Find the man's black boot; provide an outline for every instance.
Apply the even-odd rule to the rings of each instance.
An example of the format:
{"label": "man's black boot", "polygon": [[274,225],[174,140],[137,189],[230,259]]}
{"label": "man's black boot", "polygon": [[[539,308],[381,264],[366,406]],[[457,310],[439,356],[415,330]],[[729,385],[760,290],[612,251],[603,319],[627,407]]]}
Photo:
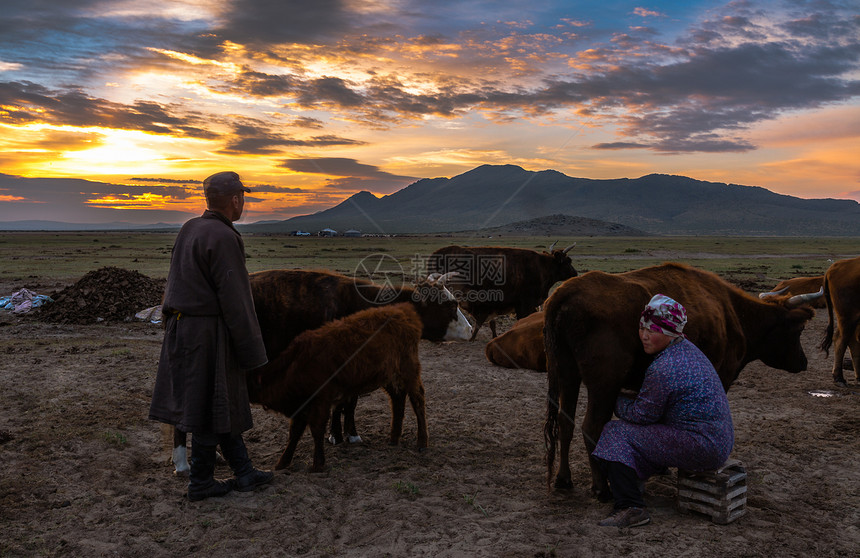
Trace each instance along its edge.
{"label": "man's black boot", "polygon": [[196,437],[192,435],[192,452],[190,463],[189,481],[187,494],[189,501],[197,501],[212,497],[222,497],[233,490],[233,481],[218,481],[214,479],[216,446],[205,445],[195,440]]}
{"label": "man's black boot", "polygon": [[220,435],[218,440],[224,456],[235,475],[234,485],[235,489],[241,492],[247,492],[272,481],[274,476],[272,472],[259,470],[254,468],[248,455],[246,446],[241,436]]}

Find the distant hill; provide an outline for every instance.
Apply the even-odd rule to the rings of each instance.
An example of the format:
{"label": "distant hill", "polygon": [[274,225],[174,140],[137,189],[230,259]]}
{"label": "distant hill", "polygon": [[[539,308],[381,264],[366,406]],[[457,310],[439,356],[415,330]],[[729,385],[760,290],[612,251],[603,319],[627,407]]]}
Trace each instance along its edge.
{"label": "distant hill", "polygon": [[497,227],[485,228],[472,231],[455,231],[463,233],[473,232],[482,236],[546,236],[550,237],[573,236],[623,236],[627,237],[642,236],[649,236],[649,233],[628,226],[593,219],[557,214],[524,221],[520,221]]}
{"label": "distant hill", "polygon": [[182,225],[161,223],[151,224],[136,224],[125,222],[95,223],[75,223],[41,220],[24,220],[18,221],[0,222],[0,231],[114,231],[119,230],[160,231],[177,231]]}
{"label": "distant hill", "polygon": [[338,230],[356,229],[366,233],[426,233],[489,229],[542,217],[561,214],[614,223],[653,234],[698,235],[860,236],[860,204],[851,200],[821,199],[809,200],[774,193],[763,188],[701,181],[681,176],[653,174],[634,179],[599,180],[570,177],[553,170],[529,171],[513,165],[484,165],[452,178],[422,179],[395,193],[379,198],[368,192],[357,193],[336,206],[320,212],[275,223],[242,225],[241,230],[256,232],[286,232],[297,229],[315,231],[328,227]]}

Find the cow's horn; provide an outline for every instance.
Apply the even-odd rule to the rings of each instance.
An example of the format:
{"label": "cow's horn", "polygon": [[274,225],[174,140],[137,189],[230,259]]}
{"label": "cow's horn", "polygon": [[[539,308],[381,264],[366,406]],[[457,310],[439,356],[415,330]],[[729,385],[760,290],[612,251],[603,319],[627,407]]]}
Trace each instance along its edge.
{"label": "cow's horn", "polygon": [[[451,271],[444,274],[432,274],[439,276],[431,281],[435,283],[444,286],[449,279],[459,276],[459,272],[455,271]],[[429,276],[427,280],[430,280]]]}
{"label": "cow's horn", "polygon": [[761,293],[758,295],[760,299],[764,299],[770,297],[777,296],[785,292],[790,288],[787,286],[777,291],[768,292],[764,293]]}
{"label": "cow's horn", "polygon": [[824,289],[822,285],[818,292],[814,293],[807,293],[793,296],[787,300],[787,304],[790,306],[796,306],[802,304],[807,303],[822,297],[824,293]]}
{"label": "cow's horn", "polygon": [[559,241],[554,241],[549,247],[548,252],[550,252],[551,253],[553,251],[554,247],[557,243]]}
{"label": "cow's horn", "polygon": [[577,245],[575,241],[574,243],[567,247],[563,250],[563,253],[566,254]]}

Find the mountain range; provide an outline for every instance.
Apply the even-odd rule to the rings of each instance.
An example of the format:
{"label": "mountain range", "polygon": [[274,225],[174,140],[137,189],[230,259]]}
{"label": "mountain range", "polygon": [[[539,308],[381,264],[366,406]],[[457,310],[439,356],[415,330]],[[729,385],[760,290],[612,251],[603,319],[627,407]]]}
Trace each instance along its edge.
{"label": "mountain range", "polygon": [[[483,165],[455,177],[421,179],[398,191],[382,197],[363,191],[326,210],[281,221],[264,221],[236,225],[243,232],[280,233],[302,230],[314,233],[327,227],[342,232],[353,228],[365,234],[443,233],[471,231],[489,234],[537,234],[542,230],[587,230],[596,235],[619,234],[634,236],[639,234],[745,236],[860,236],[860,202],[841,199],[805,199],[775,193],[764,188],[702,181],[682,176],[651,174],[639,178],[601,179],[573,178],[553,170],[529,171],[514,165]],[[71,223],[32,221],[0,222],[0,230],[175,230],[179,224]],[[154,221],[163,218],[164,212],[153,212]]]}
{"label": "mountain range", "polygon": [[315,231],[330,228],[340,231],[355,229],[367,234],[426,233],[489,229],[541,217],[560,214],[598,220],[634,228],[653,234],[681,235],[796,236],[860,236],[860,203],[852,200],[830,199],[805,199],[775,193],[763,188],[703,181],[681,176],[653,174],[634,179],[596,179],[574,178],[553,170],[529,171],[514,165],[483,165],[453,178],[420,179],[399,191],[379,198],[366,191],[355,194],[336,206],[321,212],[280,221],[244,225],[241,229],[251,232],[287,232],[293,230]]}

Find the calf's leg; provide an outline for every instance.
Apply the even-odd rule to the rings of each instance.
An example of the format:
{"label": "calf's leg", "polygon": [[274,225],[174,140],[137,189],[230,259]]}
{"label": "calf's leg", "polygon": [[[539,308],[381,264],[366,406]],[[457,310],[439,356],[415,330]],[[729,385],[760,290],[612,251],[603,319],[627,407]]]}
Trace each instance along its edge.
{"label": "calf's leg", "polygon": [[417,443],[419,450],[427,449],[428,445],[428,436],[426,420],[425,394],[423,385],[419,379],[416,386],[411,389],[409,393],[409,400],[417,420]]}
{"label": "calf's leg", "polygon": [[338,404],[333,408],[331,418],[329,442],[333,445],[338,445],[343,442],[343,435],[341,418],[345,413],[344,404]]}
{"label": "calf's leg", "polygon": [[289,466],[291,462],[297,445],[307,425],[308,419],[307,415],[303,413],[299,413],[291,419],[290,424],[288,444],[285,449],[275,467],[276,470],[280,470]]}
{"label": "calf's leg", "polygon": [[389,396],[392,415],[389,441],[389,445],[397,445],[402,432],[402,428],[405,410],[406,393],[398,390],[392,386],[388,386],[385,388]]}
{"label": "calf's leg", "polygon": [[[331,435],[329,441],[334,445],[344,442],[344,435],[349,443],[359,443],[363,441],[357,433],[355,422],[355,410],[357,406],[358,397],[356,396],[343,403],[336,406],[332,414],[332,421],[330,429]],[[343,419],[343,428],[341,431],[341,416]]]}
{"label": "calf's leg", "polygon": [[329,415],[329,405],[315,404],[310,410],[308,420],[314,444],[313,464],[310,472],[319,473],[324,472],[325,466],[324,437]]}

